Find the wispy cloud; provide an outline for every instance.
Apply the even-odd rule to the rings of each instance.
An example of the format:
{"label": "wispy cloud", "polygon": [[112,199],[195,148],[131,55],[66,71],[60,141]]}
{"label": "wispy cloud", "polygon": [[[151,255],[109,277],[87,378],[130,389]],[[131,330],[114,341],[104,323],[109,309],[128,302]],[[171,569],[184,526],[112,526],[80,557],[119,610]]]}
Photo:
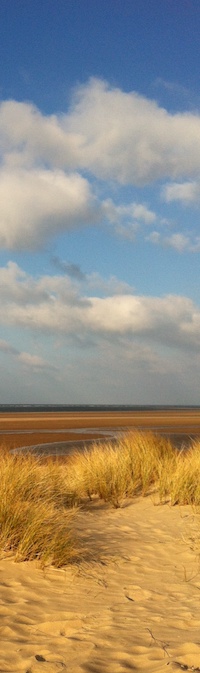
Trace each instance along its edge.
{"label": "wispy cloud", "polygon": [[18,359],[25,367],[29,368],[33,368],[37,370],[40,369],[44,370],[49,369],[47,370],[51,369],[55,370],[56,369],[55,365],[52,364],[41,357],[37,355],[31,354],[26,352],[22,352],[18,354]]}
{"label": "wispy cloud", "polygon": [[128,204],[115,204],[112,199],[109,198],[102,202],[102,210],[109,223],[111,223],[113,227],[113,231],[118,235],[130,241],[135,241],[137,233],[141,227],[141,225],[149,225],[155,222],[157,218],[155,213],[149,209],[143,204],[133,202]]}
{"label": "wispy cloud", "polygon": [[196,181],[189,181],[181,183],[174,182],[176,183],[170,183],[164,186],[161,193],[161,197],[168,203],[175,201],[177,201],[184,205],[190,205],[194,203],[200,203],[200,183]]}
{"label": "wispy cloud", "polygon": [[167,80],[161,77],[157,77],[154,81],[153,86],[156,87],[162,87],[168,91],[184,95],[188,98],[191,94],[190,89],[180,84],[179,82]]}
{"label": "wispy cloud", "polygon": [[9,343],[8,342],[4,340],[0,340],[0,351],[8,355],[19,355],[19,351]]}
{"label": "wispy cloud", "polygon": [[45,360],[41,357],[35,354],[31,354],[27,352],[21,352],[14,347],[8,342],[4,340],[0,340],[0,352],[2,352],[8,356],[12,356],[15,360],[23,364],[26,368],[34,370],[47,370],[56,369],[56,367],[49,362]]}
{"label": "wispy cloud", "polygon": [[176,81],[166,79],[161,77],[157,77],[154,81],[152,85],[152,89],[159,92],[160,91],[166,93],[171,103],[180,104],[186,108],[193,109],[199,104],[199,99],[197,99],[197,95],[192,90]]}
{"label": "wispy cloud", "polygon": [[153,223],[157,219],[155,213],[149,209],[143,204],[138,203],[134,202],[127,204],[116,204],[109,198],[103,202],[102,206],[105,214],[109,221],[114,224],[118,224],[124,220],[133,221],[140,221],[148,225]]}
{"label": "wispy cloud", "polygon": [[82,271],[79,265],[72,263],[66,261],[61,259],[57,256],[54,256],[51,261],[56,268],[63,273],[69,275],[71,278],[81,282],[87,279],[87,275]]}
{"label": "wispy cloud", "polygon": [[160,245],[164,248],[173,248],[176,252],[181,253],[200,253],[200,236],[186,235],[180,232],[177,232],[170,235],[164,235],[157,231],[152,231],[146,239],[147,240],[156,245]]}

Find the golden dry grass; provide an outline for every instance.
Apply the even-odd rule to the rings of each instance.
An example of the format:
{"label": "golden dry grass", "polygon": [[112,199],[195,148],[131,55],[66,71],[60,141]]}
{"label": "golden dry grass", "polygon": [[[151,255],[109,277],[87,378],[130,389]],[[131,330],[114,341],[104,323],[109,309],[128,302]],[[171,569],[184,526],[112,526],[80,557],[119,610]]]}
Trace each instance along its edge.
{"label": "golden dry grass", "polygon": [[77,502],[82,498],[97,495],[117,507],[128,497],[132,497],[138,494],[146,495],[153,486],[158,485],[163,471],[167,474],[174,471],[177,458],[177,452],[168,439],[152,433],[133,432],[121,437],[115,444],[108,444],[104,445],[94,444],[92,448],[83,452],[76,452],[66,470],[66,478],[69,490],[74,494],[74,498]]}
{"label": "golden dry grass", "polygon": [[140,494],[144,496],[155,491],[159,494],[160,502],[170,501],[172,505],[178,504],[191,504],[196,506],[200,505],[200,441],[193,442],[188,451],[178,451],[167,438],[148,432],[134,431],[121,436],[115,444],[94,444],[90,449],[83,452],[76,452],[62,463],[58,460],[37,458],[30,453],[12,454],[6,448],[1,452],[0,471],[0,548],[3,553],[12,552],[17,560],[39,559],[42,564],[49,563],[60,566],[70,562],[78,555],[78,549],[74,534],[77,506],[84,505],[85,501],[96,496],[118,508],[127,499]]}
{"label": "golden dry grass", "polygon": [[0,467],[0,548],[2,552],[12,552],[17,560],[30,560],[36,558],[40,560],[42,564],[49,562],[57,566],[65,564],[72,560],[77,553],[76,545],[72,531],[74,518],[76,511],[73,507],[73,496],[68,492],[61,466],[51,463],[44,464],[38,459],[29,454],[12,455],[5,451],[1,456]]}
{"label": "golden dry grass", "polygon": [[177,457],[175,468],[171,474],[168,474],[167,490],[170,495],[171,504],[178,504],[182,505],[187,504],[198,506],[200,505],[200,441],[198,440],[192,442],[188,451],[179,453]]}

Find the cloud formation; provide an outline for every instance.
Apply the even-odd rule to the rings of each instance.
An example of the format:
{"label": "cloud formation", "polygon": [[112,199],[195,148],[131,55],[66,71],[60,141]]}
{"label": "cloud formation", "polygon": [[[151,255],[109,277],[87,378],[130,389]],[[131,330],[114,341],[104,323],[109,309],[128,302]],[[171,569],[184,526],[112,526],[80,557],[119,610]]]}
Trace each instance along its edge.
{"label": "cloud formation", "polygon": [[98,207],[92,194],[88,181],[84,178],[77,174],[65,175],[63,171],[32,170],[26,171],[21,169],[13,171],[1,170],[0,175],[0,200],[1,204],[0,223],[0,245],[4,248],[34,249],[44,243],[46,239],[55,234],[66,230],[78,225],[94,222],[98,219]]}
{"label": "cloud formation", "polygon": [[11,101],[2,102],[0,106],[0,197],[1,203],[0,226],[0,246],[10,249],[22,248],[32,250],[41,246],[51,237],[75,227],[107,221],[118,235],[134,241],[137,232],[142,226],[152,226],[159,219],[153,209],[140,202],[116,203],[110,198],[101,199],[97,180],[102,180],[108,190],[109,184],[141,186],[170,179],[161,192],[163,200],[168,203],[175,200],[186,205],[199,201],[200,151],[200,115],[189,112],[171,114],[152,100],[133,92],[126,93],[98,79],[91,79],[84,85],[77,88],[68,111],[62,114],[44,115],[33,104]]}
{"label": "cloud formation", "polygon": [[[87,226],[102,227],[102,241],[107,226],[109,231],[131,242],[141,238],[165,249],[179,254],[200,252],[197,218],[193,218],[187,227],[185,214],[178,222],[177,205],[193,207],[198,214],[200,188],[200,114],[189,112],[172,114],[152,100],[133,91],[127,93],[99,79],[92,79],[76,90],[67,111],[46,116],[32,104],[9,101],[0,103],[0,246],[6,249],[31,252],[48,245],[48,241],[57,235]],[[99,381],[101,391],[109,390],[111,400],[119,378],[127,398],[132,399],[133,377],[138,401],[139,389],[144,402],[144,387],[150,400],[153,373],[155,383],[159,380],[166,401],[162,377],[167,381],[168,391],[175,390],[177,377],[179,398],[184,382],[189,376],[193,390],[193,374],[200,366],[200,308],[188,297],[172,295],[162,296],[144,296],[114,275],[104,279],[99,272],[89,273],[69,260],[64,241],[61,260],[56,249],[51,261],[53,274],[30,275],[12,261],[5,267],[0,267],[0,317],[2,326],[8,326],[12,336],[9,341],[0,340],[2,374],[5,358],[10,367],[29,371],[25,385],[32,387],[31,372],[37,372],[42,386],[42,372],[53,372],[59,402],[61,379],[64,398],[67,381],[76,398],[84,377],[89,401],[96,398]],[[19,350],[13,346],[17,331],[17,345],[21,336],[23,345]],[[145,247],[143,262],[148,265],[149,246]],[[96,254],[100,265],[103,245]],[[127,251],[129,246],[123,242],[122,248]],[[154,401],[161,398],[156,391]],[[146,186],[141,196],[138,190]],[[50,394],[44,385],[44,394]],[[88,264],[85,256],[83,268]],[[100,240],[99,233],[93,240]]]}
{"label": "cloud formation", "polygon": [[185,113],[171,114],[161,107],[155,102],[134,92],[126,93],[116,88],[111,88],[107,83],[92,78],[88,83],[78,89],[69,115],[63,121],[67,131],[80,138],[79,155],[80,166],[86,167],[94,174],[102,179],[112,179],[124,184],[142,185],[169,177],[173,178],[187,176],[192,177],[200,173],[200,118],[199,114]]}
{"label": "cloud formation", "polygon": [[191,233],[186,235],[180,232],[177,232],[170,235],[164,235],[157,231],[152,231],[145,239],[156,245],[160,245],[164,248],[170,248],[174,249],[177,253],[200,253],[200,236],[195,236]]}
{"label": "cloud formation", "polygon": [[86,168],[104,180],[116,180],[122,183],[146,184],[162,177],[194,176],[200,172],[200,115],[190,113],[181,113],[171,114],[159,106],[156,102],[134,92],[126,93],[119,89],[110,87],[106,82],[97,79],[93,79],[77,89],[69,113],[45,116],[31,104],[12,101],[3,102],[0,107],[0,136],[4,165],[10,168],[29,168],[43,164],[52,169],[72,170]]}
{"label": "cloud formation", "polygon": [[133,221],[140,221],[148,225],[154,223],[157,218],[155,213],[142,204],[134,202],[126,205],[122,204],[116,205],[110,198],[103,201],[103,209],[106,216],[111,223],[118,224],[124,219],[127,219]]}
{"label": "cloud formation", "polygon": [[58,335],[59,333],[66,337],[76,336],[87,341],[88,337],[117,340],[122,337],[139,339],[157,345],[172,348],[182,348],[191,349],[200,347],[200,310],[189,298],[173,295],[158,297],[138,296],[132,293],[127,294],[115,294],[105,297],[89,296],[80,292],[78,286],[65,276],[44,276],[36,280],[24,272],[15,264],[11,263],[0,272],[0,299],[1,307],[0,311],[1,323],[13,326],[19,326],[32,332]]}
{"label": "cloud formation", "polygon": [[9,100],[1,103],[0,108],[0,149],[2,157],[2,164],[9,169],[14,170],[18,168],[30,169],[34,167],[45,166],[51,169],[64,169],[73,170],[77,164],[76,157],[79,139],[70,133],[68,134],[62,123],[62,117],[58,114],[45,116],[39,111],[37,107],[30,103],[24,103],[13,100]]}
{"label": "cloud formation", "polygon": [[69,113],[45,116],[31,104],[12,101],[3,102],[0,107],[0,143],[4,166],[10,169],[23,168],[29,169],[43,164],[54,170],[55,168],[70,171],[85,169],[104,180],[116,180],[123,184],[127,183],[139,185],[153,182],[162,178],[192,177],[200,173],[200,115],[187,112],[171,114],[159,106],[156,102],[134,92],[126,93],[119,89],[112,87],[106,82],[93,78],[76,90]]}
{"label": "cloud formation", "polygon": [[190,182],[176,183],[178,182],[168,184],[163,188],[162,192],[162,196],[167,203],[174,202],[172,201],[177,201],[184,205],[189,205],[200,201],[200,183],[196,181],[188,181]]}
{"label": "cloud formation", "polygon": [[[99,274],[87,274],[83,281],[66,274],[50,276],[46,275],[36,278],[23,270],[11,261],[7,266],[0,268],[0,319],[2,327],[9,329],[9,341],[0,340],[0,349],[3,356],[0,363],[2,381],[7,359],[12,385],[12,395],[8,399],[17,399],[17,382],[19,374],[23,379],[22,403],[25,390],[27,399],[41,401],[44,395],[48,401],[64,401],[69,403],[73,400],[85,403],[92,401],[103,402],[127,403],[134,400],[141,403],[180,403],[180,389],[185,391],[184,401],[192,402],[198,394],[197,382],[200,369],[200,307],[187,297],[171,295],[161,297],[138,295],[129,286],[122,283],[116,278],[102,279]],[[16,330],[20,339],[20,333],[24,346],[20,350],[14,347]],[[94,296],[95,286],[99,293],[105,292],[105,296]],[[46,377],[54,383],[46,389]],[[14,364],[16,373],[16,385],[13,381]],[[29,376],[23,376],[26,370]]]}
{"label": "cloud formation", "polygon": [[112,199],[108,198],[102,202],[102,214],[104,214],[108,221],[112,226],[115,233],[120,236],[128,240],[133,241],[135,240],[137,232],[141,227],[141,225],[150,225],[156,222],[157,218],[156,213],[147,208],[146,205],[135,202],[132,202],[128,204],[115,204]]}

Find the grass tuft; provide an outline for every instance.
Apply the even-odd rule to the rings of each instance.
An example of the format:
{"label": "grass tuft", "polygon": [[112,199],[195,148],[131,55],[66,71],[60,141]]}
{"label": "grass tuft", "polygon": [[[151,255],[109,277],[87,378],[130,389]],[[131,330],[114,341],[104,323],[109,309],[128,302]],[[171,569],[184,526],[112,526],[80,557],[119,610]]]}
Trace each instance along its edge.
{"label": "grass tuft", "polygon": [[94,444],[92,448],[81,453],[77,452],[74,456],[67,474],[68,487],[74,494],[74,499],[78,502],[82,498],[97,495],[117,508],[126,497],[132,497],[138,494],[147,495],[158,482],[164,468],[166,472],[173,471],[177,453],[168,440],[152,433],[133,432],[121,437],[115,445],[111,444],[102,445]]}
{"label": "grass tuft", "polygon": [[77,552],[74,536],[72,530],[76,511],[73,507],[73,497],[67,490],[66,482],[63,475],[62,466],[51,463],[44,464],[37,458],[29,454],[24,455],[20,454],[13,455],[6,452],[1,456],[0,467],[0,548],[2,552],[12,552],[17,560],[26,560],[39,559],[42,564],[49,562],[57,566],[67,563],[73,559]]}

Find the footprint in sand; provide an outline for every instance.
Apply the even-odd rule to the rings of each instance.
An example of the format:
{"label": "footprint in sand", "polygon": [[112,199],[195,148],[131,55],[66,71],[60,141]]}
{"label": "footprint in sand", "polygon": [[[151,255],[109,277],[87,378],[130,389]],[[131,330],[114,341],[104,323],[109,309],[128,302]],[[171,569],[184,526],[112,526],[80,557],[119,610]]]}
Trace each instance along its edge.
{"label": "footprint in sand", "polygon": [[152,595],[152,591],[142,589],[140,586],[131,584],[125,587],[124,586],[125,593],[125,597],[129,600],[134,602],[138,602],[149,599]]}
{"label": "footprint in sand", "polygon": [[77,618],[79,617],[74,618],[74,614],[73,617],[69,619],[55,621],[51,622],[49,621],[38,624],[37,628],[37,632],[45,634],[49,636],[58,637],[63,636],[70,637],[74,635],[79,632],[79,631],[83,626],[83,619]]}
{"label": "footprint in sand", "polygon": [[26,670],[26,673],[58,673],[62,671],[63,671],[63,673],[67,670],[67,668],[64,662],[60,660],[60,661],[53,660],[51,661],[46,660],[42,655],[36,655],[34,659],[33,664],[31,664],[31,667]]}

